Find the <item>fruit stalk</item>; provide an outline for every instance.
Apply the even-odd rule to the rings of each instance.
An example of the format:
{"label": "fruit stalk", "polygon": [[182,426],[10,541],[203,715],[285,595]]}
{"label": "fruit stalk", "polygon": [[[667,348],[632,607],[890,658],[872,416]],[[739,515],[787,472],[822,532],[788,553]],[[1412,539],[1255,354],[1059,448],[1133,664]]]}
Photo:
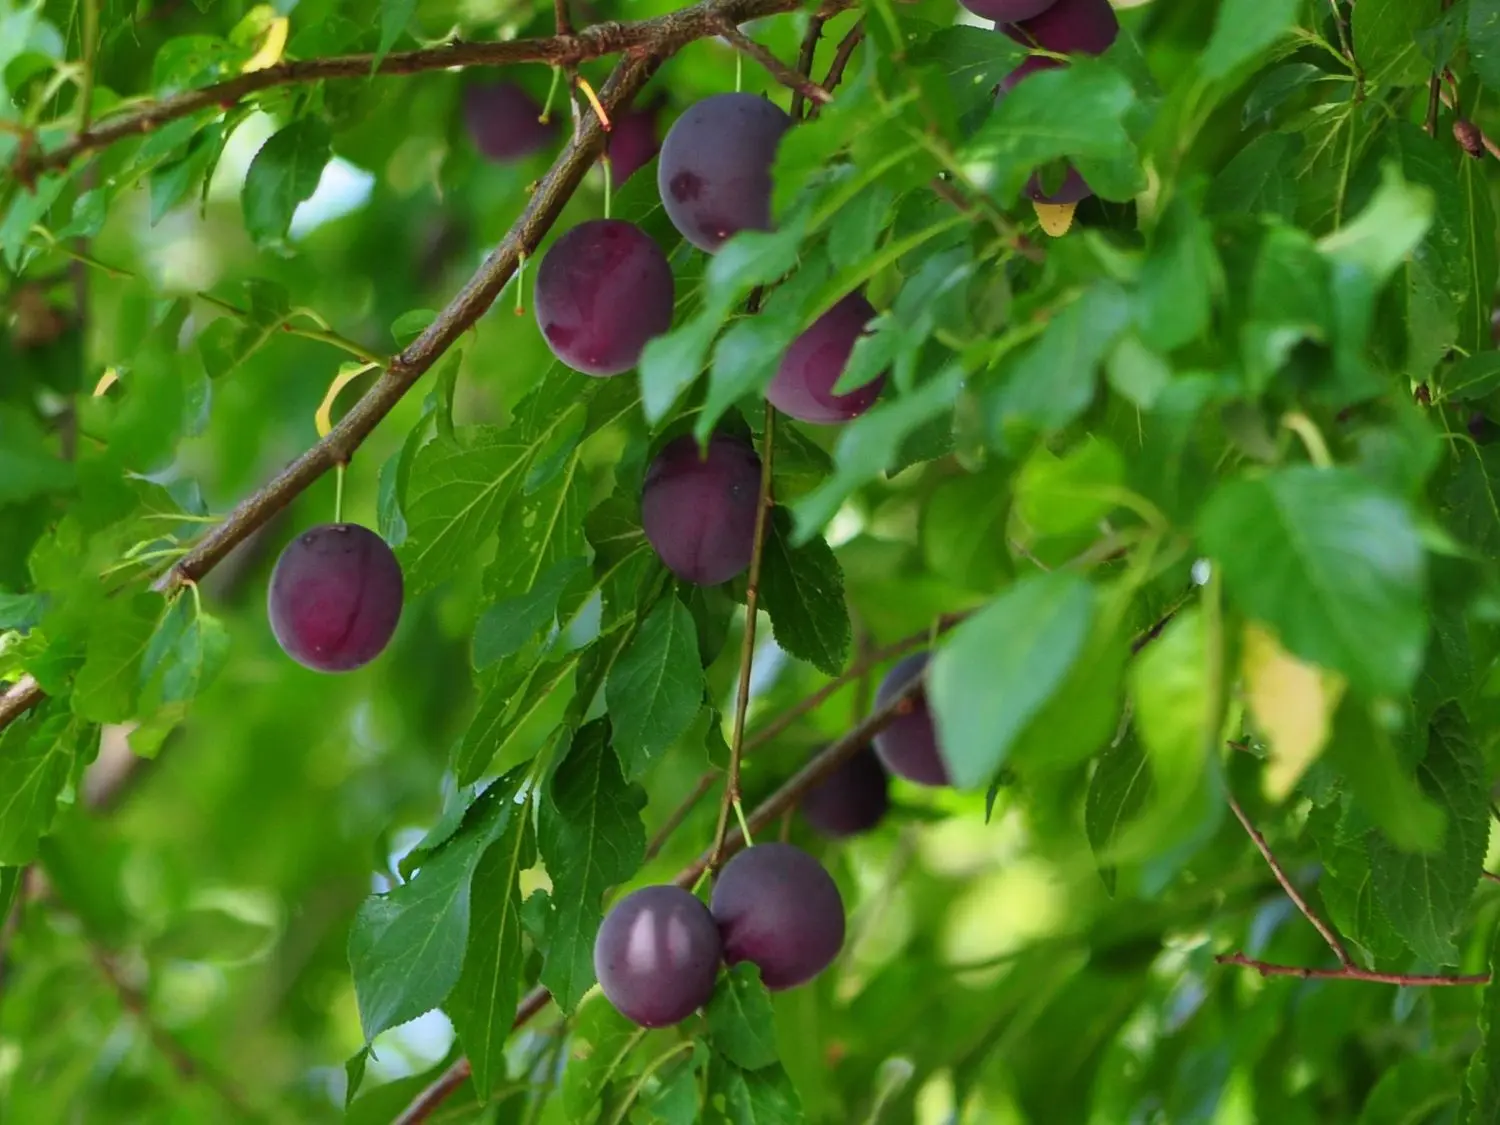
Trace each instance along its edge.
{"label": "fruit stalk", "polygon": [[828,92],[805,75],[786,65],[771,52],[745,35],[735,24],[726,19],[721,22],[720,34],[737,50],[758,63],[781,84],[794,92],[799,99],[804,98],[818,104],[828,104],[832,99]]}

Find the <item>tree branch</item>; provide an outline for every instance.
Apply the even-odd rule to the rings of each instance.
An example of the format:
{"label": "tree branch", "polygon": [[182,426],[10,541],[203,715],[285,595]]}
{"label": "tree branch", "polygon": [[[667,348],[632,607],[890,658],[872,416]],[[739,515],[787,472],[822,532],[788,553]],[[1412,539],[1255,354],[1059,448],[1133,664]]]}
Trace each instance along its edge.
{"label": "tree branch", "polygon": [[[124,139],[150,133],[169,122],[207,109],[226,108],[259,91],[285,85],[340,78],[367,78],[370,74],[399,75],[459,67],[504,65],[527,62],[566,66],[613,53],[664,56],[693,40],[721,34],[723,19],[736,24],[797,8],[800,0],[702,0],[689,8],[640,21],[599,23],[570,34],[494,43],[453,42],[436,47],[387,54],[376,66],[373,55],[364,54],[286,61],[213,85],[138,105],[87,128],[49,152],[25,145],[12,164],[12,174],[21,183],[32,183],[39,174],[66,168],[78,157]],[[832,0],[832,11],[847,5],[847,0]]]}
{"label": "tree branch", "polygon": [[1241,966],[1255,970],[1263,977],[1294,977],[1302,979],[1346,980],[1390,984],[1409,987],[1481,986],[1490,983],[1490,974],[1454,976],[1382,973],[1362,969],[1355,965],[1346,965],[1336,969],[1318,969],[1269,963],[1249,958],[1240,953],[1215,956],[1215,961],[1220,964]]}
{"label": "tree branch", "polygon": [[[817,46],[826,19],[820,14],[814,14],[809,17],[809,23],[800,50],[796,70],[802,77],[810,78]],[[801,120],[805,108],[803,94],[794,88],[791,104],[791,116],[796,120]]]}
{"label": "tree branch", "polygon": [[832,100],[828,92],[805,75],[788,66],[767,49],[748,37],[730,20],[726,19],[721,23],[720,34],[736,49],[759,64],[782,85],[793,91],[797,99],[805,98],[817,104],[827,104]]}
{"label": "tree branch", "polygon": [[[853,26],[839,43],[827,74],[824,80],[822,88],[831,95],[840,83],[854,51],[864,38],[863,20]],[[817,116],[818,105],[812,105],[809,111],[809,116]]]}

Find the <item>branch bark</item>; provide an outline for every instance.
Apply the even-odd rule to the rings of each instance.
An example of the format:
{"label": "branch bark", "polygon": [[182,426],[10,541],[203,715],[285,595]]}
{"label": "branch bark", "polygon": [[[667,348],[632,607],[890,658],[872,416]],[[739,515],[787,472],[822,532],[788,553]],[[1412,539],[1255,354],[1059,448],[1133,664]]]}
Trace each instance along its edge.
{"label": "branch bark", "polygon": [[720,30],[723,37],[736,49],[762,66],[775,80],[795,93],[793,119],[798,117],[796,110],[801,98],[805,98],[817,104],[826,104],[831,101],[831,95],[805,75],[788,66],[767,49],[748,37],[731,20],[725,19]]}
{"label": "branch bark", "polygon": [[[147,102],[96,123],[48,152],[26,145],[12,165],[12,173],[20,183],[32,183],[39,174],[67,168],[77,157],[127,138],[145,135],[169,122],[205,110],[230,107],[253,93],[280,86],[338,78],[367,78],[370,74],[401,75],[460,67],[505,65],[529,62],[565,66],[616,53],[663,56],[693,40],[721,34],[724,19],[736,24],[797,8],[800,0],[702,0],[693,6],[645,20],[594,24],[575,33],[494,43],[453,42],[436,47],[388,54],[377,64],[373,55],[364,54],[286,61],[214,85]],[[846,6],[847,0],[835,0],[831,10]]]}

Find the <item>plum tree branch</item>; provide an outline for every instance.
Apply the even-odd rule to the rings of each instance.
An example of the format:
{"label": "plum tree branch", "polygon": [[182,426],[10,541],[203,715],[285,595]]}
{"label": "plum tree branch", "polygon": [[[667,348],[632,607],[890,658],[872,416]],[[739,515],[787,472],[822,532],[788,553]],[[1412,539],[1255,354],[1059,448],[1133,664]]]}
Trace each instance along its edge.
{"label": "plum tree branch", "polygon": [[828,92],[805,75],[788,66],[767,49],[745,35],[732,21],[724,19],[719,33],[736,49],[759,64],[782,85],[793,91],[798,101],[794,103],[793,118],[797,117],[795,110],[801,99],[805,98],[817,104],[826,104],[832,100]]}
{"label": "plum tree branch", "polygon": [[[809,21],[799,53],[796,69],[797,73],[810,80],[816,50],[826,19],[820,14],[814,14],[809,17]],[[805,109],[803,93],[794,88],[791,104],[791,115],[794,120],[801,120]]]}
{"label": "plum tree branch", "polygon": [[1227,793],[1228,804],[1266,862],[1282,889],[1300,912],[1319,933],[1340,962],[1339,968],[1314,968],[1270,963],[1247,957],[1242,953],[1215,955],[1216,963],[1253,969],[1263,977],[1295,977],[1303,979],[1349,980],[1417,987],[1466,986],[1484,985],[1490,982],[1489,974],[1458,976],[1386,973],[1363,969],[1353,961],[1342,942],[1330,927],[1320,919],[1295,888],[1259,830],[1255,828],[1234,796]]}
{"label": "plum tree branch", "polygon": [[[12,163],[11,174],[21,183],[33,183],[38,175],[67,168],[78,157],[125,139],[149,134],[169,122],[203,111],[230,107],[251,94],[280,86],[338,78],[367,78],[370,74],[401,75],[454,68],[536,62],[565,67],[610,54],[663,56],[694,40],[721,34],[723,20],[736,24],[797,8],[801,0],[703,0],[681,10],[638,21],[598,23],[569,34],[491,43],[450,42],[441,46],[388,54],[377,63],[370,53],[286,61],[217,84],[142,103],[92,124],[49,151],[25,144]],[[839,10],[848,0],[830,0],[825,10]]]}

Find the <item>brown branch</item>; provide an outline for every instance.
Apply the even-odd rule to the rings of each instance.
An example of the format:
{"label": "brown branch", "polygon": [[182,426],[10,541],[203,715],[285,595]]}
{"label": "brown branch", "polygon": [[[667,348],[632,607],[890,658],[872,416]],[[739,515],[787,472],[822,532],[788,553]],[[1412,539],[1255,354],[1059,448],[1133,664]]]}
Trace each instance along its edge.
{"label": "brown branch", "polygon": [[[821,14],[814,14],[809,17],[809,23],[799,53],[796,70],[801,75],[810,78],[817,45],[820,39],[825,20]],[[794,120],[801,120],[805,109],[803,93],[794,88],[791,104],[791,115]]]}
{"label": "brown branch", "polygon": [[[214,85],[139,104],[79,132],[74,138],[45,153],[29,145],[12,166],[12,175],[23,184],[32,182],[42,173],[66,168],[79,156],[108,146],[122,139],[148,134],[169,122],[201,111],[228,107],[261,90],[326,79],[365,78],[371,74],[400,75],[459,67],[503,65],[530,62],[564,66],[615,53],[665,56],[689,41],[720,34],[724,18],[736,24],[797,8],[800,0],[702,0],[691,7],[641,21],[596,23],[573,34],[489,43],[450,42],[441,46],[387,54],[377,65],[373,55],[363,54],[286,61]],[[844,5],[844,0],[832,0],[833,11]]]}
{"label": "brown branch", "polygon": [[40,704],[47,696],[33,677],[26,675],[9,687],[0,697],[0,729],[3,729],[30,709]]}
{"label": "brown branch", "polygon": [[1388,984],[1411,987],[1481,986],[1490,983],[1490,974],[1454,976],[1385,973],[1366,970],[1354,965],[1346,965],[1336,969],[1318,969],[1269,963],[1249,958],[1241,953],[1215,956],[1215,961],[1220,964],[1241,966],[1255,970],[1263,977],[1294,977],[1302,979],[1345,980]]}
{"label": "brown branch", "polygon": [[1225,793],[1228,803],[1235,816],[1249,835],[1284,891],[1297,908],[1319,933],[1345,969],[1351,969],[1355,967],[1351,957],[1336,934],[1312,910],[1296,889],[1270,849],[1262,833],[1253,825],[1232,793]]}
{"label": "brown branch", "polygon": [[[840,42],[836,50],[828,72],[821,87],[831,95],[841,81],[854,51],[864,38],[864,27],[862,21],[853,26]],[[819,108],[815,105],[810,107],[809,116],[816,116]]]}
{"label": "brown branch", "polygon": [[1482,879],[1491,882],[1500,883],[1500,875],[1486,870],[1481,872]]}
{"label": "brown branch", "polygon": [[805,98],[817,104],[828,104],[832,99],[828,92],[805,75],[788,66],[767,49],[748,37],[731,20],[725,19],[721,24],[720,33],[734,48],[761,65],[766,71],[782,85],[795,92],[798,99]]}

